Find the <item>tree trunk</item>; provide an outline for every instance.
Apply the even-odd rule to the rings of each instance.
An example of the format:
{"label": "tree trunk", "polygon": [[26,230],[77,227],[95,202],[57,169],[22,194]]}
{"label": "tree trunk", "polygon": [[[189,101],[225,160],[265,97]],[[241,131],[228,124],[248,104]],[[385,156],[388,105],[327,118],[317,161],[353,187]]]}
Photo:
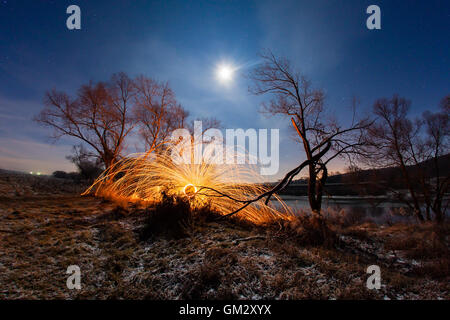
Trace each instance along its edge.
{"label": "tree trunk", "polygon": [[316,187],[317,181],[317,176],[315,170],[315,165],[310,163],[309,168],[308,188],[307,193],[308,191],[308,198],[310,206],[311,209],[313,213],[320,215],[320,205],[317,200],[316,195],[317,185]]}
{"label": "tree trunk", "polygon": [[407,187],[409,191],[413,201],[414,207],[414,211],[416,215],[417,218],[422,222],[426,221],[425,220],[421,212],[420,205],[413,187],[408,173],[402,157],[400,153],[398,151],[398,156],[400,160],[400,167]]}
{"label": "tree trunk", "polygon": [[110,168],[113,164],[114,165],[116,159],[115,158],[112,152],[111,152],[107,150],[102,155],[102,160],[105,166],[105,168],[106,170]]}

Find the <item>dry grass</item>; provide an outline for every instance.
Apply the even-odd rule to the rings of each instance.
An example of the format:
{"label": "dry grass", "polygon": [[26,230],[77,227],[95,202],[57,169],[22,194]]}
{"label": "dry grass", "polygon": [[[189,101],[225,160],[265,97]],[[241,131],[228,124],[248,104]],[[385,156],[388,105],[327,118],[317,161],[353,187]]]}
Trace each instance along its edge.
{"label": "dry grass", "polygon": [[330,228],[329,222],[321,217],[309,215],[299,216],[287,221],[281,220],[265,226],[268,230],[272,231],[273,236],[284,240],[288,239],[298,245],[305,246],[322,246],[331,248],[335,246],[337,242],[337,236],[334,230]]}
{"label": "dry grass", "polygon": [[[188,212],[189,220],[182,216],[187,210],[181,202],[168,202],[150,210],[139,208],[121,208],[110,202],[95,198],[66,195],[42,195],[38,197],[6,197],[0,204],[0,299],[278,299],[450,299],[448,246],[449,236],[449,224],[437,228],[432,225],[396,225],[381,228],[369,223],[359,225],[343,226],[327,222],[326,226],[312,218],[301,218],[292,222],[281,221],[267,226],[255,226],[237,219],[219,220],[206,209],[200,212]],[[73,264],[80,266],[82,274],[82,290],[69,290],[66,286],[66,268]],[[379,291],[366,289],[367,267],[373,264],[379,265],[382,273],[382,287]],[[148,227],[148,236],[142,241],[143,225]],[[183,237],[172,234],[181,227]]]}

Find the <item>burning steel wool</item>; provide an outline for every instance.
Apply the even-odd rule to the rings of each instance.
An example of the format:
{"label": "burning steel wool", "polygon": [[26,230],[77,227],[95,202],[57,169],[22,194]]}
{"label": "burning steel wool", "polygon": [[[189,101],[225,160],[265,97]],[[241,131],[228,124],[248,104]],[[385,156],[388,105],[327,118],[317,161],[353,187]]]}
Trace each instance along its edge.
{"label": "burning steel wool", "polygon": [[161,200],[163,194],[185,196],[193,207],[199,207],[209,204],[211,208],[224,215],[239,210],[237,215],[255,223],[262,223],[278,218],[289,219],[292,215],[290,208],[277,196],[273,194],[273,200],[266,204],[263,199],[246,204],[249,199],[253,199],[270,189],[262,184],[262,178],[255,169],[248,165],[230,164],[217,164],[212,153],[204,154],[201,163],[176,163],[171,155],[171,151],[167,151],[157,154],[135,154],[120,161],[103,173],[84,194],[94,193],[95,195],[108,197],[114,200],[125,201],[154,203]]}

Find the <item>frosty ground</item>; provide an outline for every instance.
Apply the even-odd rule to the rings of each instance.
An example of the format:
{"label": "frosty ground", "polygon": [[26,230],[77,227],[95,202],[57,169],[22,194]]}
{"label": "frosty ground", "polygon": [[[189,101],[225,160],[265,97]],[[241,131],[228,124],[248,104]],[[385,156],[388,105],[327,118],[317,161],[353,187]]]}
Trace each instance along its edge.
{"label": "frosty ground", "polygon": [[[130,206],[123,208],[110,201],[93,197],[82,197],[78,195],[82,186],[74,186],[66,181],[50,178],[0,173],[0,299],[449,299],[450,280],[449,224],[438,227],[431,224],[393,225],[380,226],[370,222],[350,223],[335,219],[328,221],[335,237],[332,245],[319,245],[305,241],[305,233],[310,232],[297,223],[288,225],[277,223],[267,226],[255,226],[236,220],[209,220],[195,221],[186,228],[186,235],[178,239],[156,236],[143,241],[140,236],[145,220],[152,210]],[[381,290],[366,289],[367,268],[370,264],[381,267]],[[81,270],[81,290],[69,290],[66,285],[68,265],[78,265]]]}

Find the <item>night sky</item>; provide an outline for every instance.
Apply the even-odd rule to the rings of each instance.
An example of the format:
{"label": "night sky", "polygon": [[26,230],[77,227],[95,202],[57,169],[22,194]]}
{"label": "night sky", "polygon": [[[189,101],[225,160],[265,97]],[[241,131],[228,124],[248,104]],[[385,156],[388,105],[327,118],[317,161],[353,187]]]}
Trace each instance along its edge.
{"label": "night sky", "polygon": [[[65,157],[77,141],[66,138],[54,143],[48,138],[52,131],[37,124],[31,120],[41,109],[45,91],[54,88],[74,94],[79,86],[89,81],[107,80],[115,72],[124,71],[131,75],[144,74],[159,80],[169,81],[182,105],[195,117],[217,116],[225,128],[280,128],[281,148],[280,152],[281,174],[303,159],[301,147],[291,139],[289,118],[267,118],[256,111],[264,97],[256,97],[248,93],[248,82],[244,75],[259,62],[257,54],[267,47],[277,54],[288,58],[319,87],[324,88],[329,108],[344,122],[349,120],[349,108],[353,95],[361,100],[360,113],[369,112],[376,98],[392,96],[395,92],[412,100],[412,114],[419,115],[425,110],[436,110],[441,98],[450,92],[450,1],[355,1],[351,0],[321,1],[126,1],[40,1],[0,0],[0,168],[48,173],[58,170],[73,171],[73,166]],[[240,66],[235,81],[229,86],[223,86],[215,80],[214,70],[221,61]],[[71,3],[81,7],[81,30],[67,30],[66,25],[66,9]],[[367,30],[366,25],[366,9],[371,3],[381,7],[381,30]],[[342,170],[343,164],[337,161],[330,170]],[[130,145],[129,152],[135,151]]]}

